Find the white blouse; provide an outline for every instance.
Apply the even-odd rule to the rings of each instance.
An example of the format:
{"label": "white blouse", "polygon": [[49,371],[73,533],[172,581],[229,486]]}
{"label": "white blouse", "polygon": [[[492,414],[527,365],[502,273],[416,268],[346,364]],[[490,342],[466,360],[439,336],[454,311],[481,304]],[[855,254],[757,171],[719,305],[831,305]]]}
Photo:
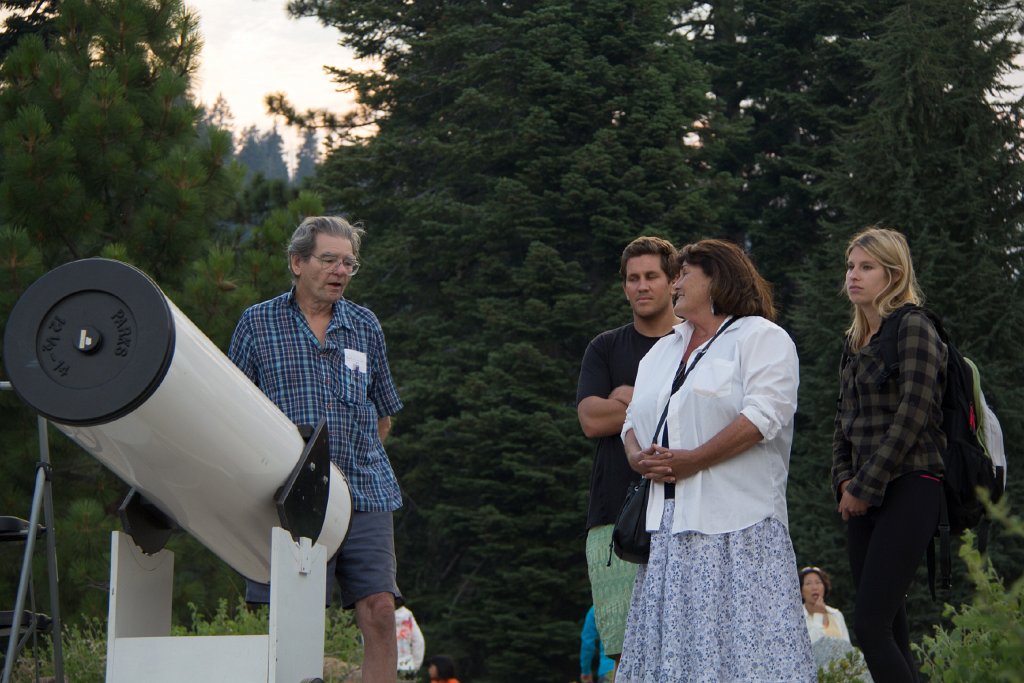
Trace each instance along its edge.
{"label": "white blouse", "polygon": [[[715,340],[671,400],[667,420],[670,449],[694,449],[714,437],[742,413],[756,427],[764,438],[750,449],[675,483],[675,506],[672,533],[692,530],[711,535],[741,530],[772,516],[788,527],[786,489],[799,381],[798,357],[794,343],[783,329],[764,318],[752,316],[738,319]],[[632,429],[641,447],[654,443],[654,432],[667,400],[673,377],[693,332],[693,326],[685,321],[673,328],[673,333],[659,340],[639,365],[633,397],[627,411],[622,436]],[[664,507],[664,485],[652,484],[647,509],[647,530],[658,530]],[[702,347],[697,347],[688,360],[688,367]]]}
{"label": "white blouse", "polygon": [[824,625],[824,616],[820,613],[810,613],[804,606],[805,623],[808,629],[809,636],[812,644],[824,637],[829,637],[850,642],[850,636],[842,614],[838,609],[825,605],[829,618],[829,625],[827,629]]}

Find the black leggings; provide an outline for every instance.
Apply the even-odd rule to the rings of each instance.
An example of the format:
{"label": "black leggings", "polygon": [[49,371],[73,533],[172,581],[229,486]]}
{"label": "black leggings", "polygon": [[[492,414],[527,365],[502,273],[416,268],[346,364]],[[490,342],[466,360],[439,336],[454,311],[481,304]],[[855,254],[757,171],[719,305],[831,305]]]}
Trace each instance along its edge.
{"label": "black leggings", "polygon": [[905,604],[905,597],[923,555],[936,530],[942,486],[939,480],[928,474],[916,472],[902,476],[888,484],[881,507],[869,509],[867,515],[851,518],[848,523],[848,551],[854,582],[857,587],[853,627],[872,677],[876,683],[904,683],[917,681],[917,667],[910,650],[909,628]]}

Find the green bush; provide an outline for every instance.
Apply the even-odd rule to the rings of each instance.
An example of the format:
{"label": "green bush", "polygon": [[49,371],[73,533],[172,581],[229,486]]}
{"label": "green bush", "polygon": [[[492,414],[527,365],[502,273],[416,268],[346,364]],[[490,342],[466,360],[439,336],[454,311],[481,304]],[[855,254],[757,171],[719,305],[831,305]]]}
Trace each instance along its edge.
{"label": "green bush", "polygon": [[867,667],[862,655],[859,650],[853,650],[848,652],[843,656],[828,662],[825,666],[819,667],[817,673],[818,683],[860,683],[865,680],[869,680]]}
{"label": "green bush", "polygon": [[[1024,577],[1019,578],[1007,589],[988,558],[982,556],[974,546],[974,534],[967,532],[959,554],[966,564],[970,578],[976,589],[972,603],[955,608],[946,604],[944,615],[952,622],[950,627],[935,626],[934,635],[924,637],[921,645],[913,645],[923,659],[923,671],[931,681],[955,682],[970,681],[1020,681],[1024,665]],[[987,506],[994,522],[1003,526],[1012,535],[1024,539],[1024,520],[1017,516],[1010,516],[1005,499],[997,506]]]}
{"label": "green bush", "polygon": [[363,649],[361,635],[355,623],[353,611],[346,611],[336,607],[331,607],[327,611],[325,642],[325,683],[339,683],[347,679],[348,675],[361,666],[363,657]]}
{"label": "green bush", "polygon": [[[104,683],[105,675],[106,633],[106,623],[98,619],[89,619],[80,624],[65,625],[63,629],[62,649],[65,678],[76,683]],[[38,666],[40,676],[53,676],[53,653],[52,642],[48,637],[44,637],[35,649],[35,654],[30,647],[22,652],[13,671],[11,679],[13,683],[29,683],[36,680],[36,670]]]}
{"label": "green bush", "polygon": [[[107,632],[105,620],[91,619],[81,624],[66,625],[63,630],[62,648],[66,680],[76,683],[104,683]],[[226,599],[221,599],[214,614],[209,618],[199,612],[197,607],[190,603],[191,625],[173,625],[171,636],[259,635],[269,633],[269,611],[267,606],[250,609],[242,599],[230,610]],[[354,623],[353,613],[333,607],[326,612],[325,645],[325,683],[340,683],[362,663],[362,648],[358,630]],[[35,680],[37,661],[40,676],[53,676],[52,643],[44,638],[34,650],[28,649],[22,653],[12,674],[12,683],[30,683]]]}
{"label": "green bush", "polygon": [[227,599],[219,599],[216,611],[208,620],[194,603],[188,603],[191,625],[174,625],[171,630],[171,636],[207,636],[230,635],[258,635],[267,633],[269,626],[268,607],[264,605],[250,609],[241,598],[233,610],[229,609]]}
{"label": "green bush", "polygon": [[[269,608],[265,605],[252,609],[241,598],[234,610],[230,610],[226,600],[220,599],[216,612],[208,620],[190,603],[191,627],[177,626],[172,629],[173,636],[257,635],[269,633]],[[362,646],[359,632],[354,622],[353,613],[334,607],[327,609],[325,628],[325,683],[339,683],[362,664]]]}

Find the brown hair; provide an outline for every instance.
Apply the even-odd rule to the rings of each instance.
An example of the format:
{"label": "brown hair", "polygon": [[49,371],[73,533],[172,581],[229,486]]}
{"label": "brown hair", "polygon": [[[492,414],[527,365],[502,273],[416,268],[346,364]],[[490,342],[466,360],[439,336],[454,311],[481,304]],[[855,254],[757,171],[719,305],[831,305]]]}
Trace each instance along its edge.
{"label": "brown hair", "polygon": [[620,261],[620,275],[625,282],[627,262],[634,257],[649,255],[659,256],[661,260],[661,267],[670,282],[674,281],[678,275],[679,265],[677,259],[677,251],[671,243],[662,238],[649,236],[642,236],[635,239],[626,246],[622,253]]}
{"label": "brown hair", "polygon": [[771,285],[762,277],[748,256],[734,243],[719,239],[706,239],[685,246],[679,251],[677,259],[680,267],[684,264],[700,267],[711,280],[710,293],[714,309],[717,314],[738,315],[742,316],[755,315],[774,321],[777,314],[773,303]]}

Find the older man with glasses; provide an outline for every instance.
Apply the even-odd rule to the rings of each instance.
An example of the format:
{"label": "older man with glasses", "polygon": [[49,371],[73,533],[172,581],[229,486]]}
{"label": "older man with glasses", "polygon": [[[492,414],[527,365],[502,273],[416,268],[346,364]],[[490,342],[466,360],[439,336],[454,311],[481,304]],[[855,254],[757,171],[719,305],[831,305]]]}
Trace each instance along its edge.
{"label": "older man with glasses", "polygon": [[[328,567],[328,576],[337,576],[344,608],[354,610],[364,643],[363,682],[396,681],[397,647],[393,614],[402,597],[397,585],[392,512],[402,505],[400,489],[383,445],[391,427],[391,416],[402,408],[389,368],[383,332],[373,312],[342,297],[359,266],[358,256],[363,230],[338,217],[308,217],[293,233],[287,252],[293,287],[290,291],[245,310],[236,328],[228,354],[235,364],[296,424],[315,424],[326,417],[331,458],[345,473],[353,498],[354,510],[351,528],[340,550]],[[247,582],[246,601],[267,602],[270,593],[266,585]]]}

